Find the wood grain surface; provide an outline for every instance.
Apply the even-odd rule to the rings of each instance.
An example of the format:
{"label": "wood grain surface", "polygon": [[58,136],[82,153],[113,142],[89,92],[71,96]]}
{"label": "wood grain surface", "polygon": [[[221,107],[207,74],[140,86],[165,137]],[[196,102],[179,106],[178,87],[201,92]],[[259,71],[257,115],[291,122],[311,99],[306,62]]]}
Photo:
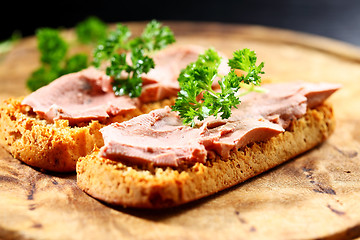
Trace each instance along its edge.
{"label": "wood grain surface", "polygon": [[[329,99],[334,105],[337,122],[336,130],[330,139],[320,146],[262,175],[212,196],[180,207],[153,211],[149,210],[116,208],[107,205],[92,198],[84,193],[77,187],[75,174],[55,174],[34,169],[13,158],[0,146],[0,239],[351,239],[360,236],[360,124],[360,49],[340,42],[293,32],[256,26],[230,25],[211,23],[169,22],[176,35],[179,44],[197,44],[218,49],[229,55],[235,50],[246,47],[256,51],[260,59],[265,62],[266,77],[275,82],[297,81],[341,83],[344,87]],[[39,64],[35,38],[27,38],[19,42],[12,51],[0,57],[0,100],[29,94],[25,87],[26,78]],[[75,46],[72,51],[89,51],[91,48],[78,46],[74,39],[73,33],[70,29],[62,34]],[[145,23],[129,23],[130,28],[136,33],[140,32]]]}

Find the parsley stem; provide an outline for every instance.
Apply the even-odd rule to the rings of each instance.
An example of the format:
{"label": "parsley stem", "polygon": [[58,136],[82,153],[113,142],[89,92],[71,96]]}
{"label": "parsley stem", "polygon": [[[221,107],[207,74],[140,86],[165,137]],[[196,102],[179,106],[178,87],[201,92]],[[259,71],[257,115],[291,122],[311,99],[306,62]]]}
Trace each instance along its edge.
{"label": "parsley stem", "polygon": [[214,97],[216,98],[220,98],[219,97],[215,91],[210,87],[211,88],[207,88],[207,90],[209,93],[210,94]]}
{"label": "parsley stem", "polygon": [[268,90],[264,88],[257,86],[256,86],[252,84],[246,84],[241,82],[240,84],[239,82],[240,87],[246,89],[247,91],[239,93],[239,92],[235,94],[235,96],[240,97],[245,95],[251,92],[266,93]]}

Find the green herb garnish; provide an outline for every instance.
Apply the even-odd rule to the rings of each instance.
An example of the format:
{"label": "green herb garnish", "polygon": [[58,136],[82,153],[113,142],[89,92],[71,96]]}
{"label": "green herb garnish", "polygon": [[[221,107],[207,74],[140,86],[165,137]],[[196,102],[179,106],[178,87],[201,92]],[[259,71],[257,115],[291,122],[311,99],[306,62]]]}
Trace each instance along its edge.
{"label": "green herb garnish", "polygon": [[141,36],[133,39],[130,43],[130,47],[132,48],[136,48],[143,49],[149,52],[150,51],[160,50],[167,46],[167,45],[172,43],[175,42],[174,34],[173,33],[170,28],[166,26],[162,26],[161,23],[158,22],[154,20],[150,22],[149,22],[143,32]]}
{"label": "green herb garnish", "polygon": [[131,35],[131,33],[128,27],[121,24],[117,24],[116,29],[110,33],[106,40],[102,41],[95,49],[93,55],[93,64],[95,67],[99,67],[102,62],[111,59],[112,56],[119,55],[119,51],[123,50],[123,51],[128,49],[126,42],[127,44],[128,39]]}
{"label": "green herb garnish", "polygon": [[248,73],[242,77],[242,81],[246,84],[259,85],[261,81],[261,79],[260,74],[264,74],[265,73],[261,70],[264,66],[264,62],[260,63],[257,67],[256,64],[257,58],[255,52],[245,48],[246,49],[235,51],[233,54],[233,58],[228,60],[228,65],[233,69],[239,69],[244,71]]}
{"label": "green herb garnish", "polygon": [[128,27],[120,24],[118,24],[115,30],[109,34],[108,38],[98,45],[94,52],[94,58],[93,63],[96,67],[100,66],[102,62],[110,60],[110,65],[106,69],[106,74],[113,77],[113,89],[116,95],[128,95],[131,97],[139,97],[141,93],[142,83],[141,74],[149,72],[155,65],[153,59],[147,55],[152,51],[159,50],[176,41],[171,30],[167,27],[161,25],[158,21],[153,20],[146,26],[141,36],[129,40],[131,33]]}
{"label": "green herb garnish", "polygon": [[79,54],[76,54],[67,59],[66,60],[63,69],[61,70],[60,75],[69,74],[67,73],[77,72],[88,67],[88,57],[86,54],[82,53],[77,53]]}
{"label": "green herb garnish", "polygon": [[54,29],[48,28],[42,28],[37,31],[38,48],[40,52],[41,55],[40,59],[42,63],[50,65],[56,67],[58,67],[65,57],[68,50],[68,45],[63,38],[60,37],[59,31]]}
{"label": "green herb garnish", "polygon": [[84,44],[97,43],[102,40],[104,40],[107,36],[107,25],[102,21],[98,18],[94,16],[92,16],[77,24],[75,28],[78,41]]}
{"label": "green herb garnish", "polygon": [[88,62],[86,54],[77,54],[69,58],[66,58],[67,53],[69,48],[68,44],[60,35],[58,30],[49,28],[42,28],[37,31],[36,35],[38,43],[38,47],[40,55],[41,66],[33,72],[27,81],[27,86],[31,91],[35,91],[39,88],[48,84],[62,75],[67,73],[80,71],[88,66]]}
{"label": "green herb garnish", "polygon": [[[221,59],[217,53],[212,48],[204,52],[206,53],[200,55],[197,61],[188,65],[181,73],[178,79],[181,90],[178,94],[178,97],[172,110],[177,111],[182,119],[184,124],[189,124],[194,128],[196,119],[203,120],[210,115],[219,116],[223,119],[229,118],[231,114],[231,108],[236,106],[241,103],[238,92],[241,87],[247,88],[246,93],[257,90],[256,86],[260,85],[261,81],[260,74],[265,74],[262,70],[264,65],[263,61],[259,66],[256,66],[256,53],[247,49],[240,50],[233,53],[233,58],[229,60],[228,65],[233,69],[225,76],[219,76],[218,69]],[[221,77],[219,83],[221,92],[217,92],[212,89],[212,84],[216,77]],[[237,74],[236,69],[244,71],[244,74]]]}

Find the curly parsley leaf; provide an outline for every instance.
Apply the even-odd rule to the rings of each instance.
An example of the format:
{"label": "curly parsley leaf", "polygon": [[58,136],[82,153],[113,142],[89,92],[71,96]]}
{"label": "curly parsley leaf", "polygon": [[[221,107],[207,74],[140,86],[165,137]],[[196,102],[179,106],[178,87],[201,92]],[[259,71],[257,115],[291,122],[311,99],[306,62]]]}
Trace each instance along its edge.
{"label": "curly parsley leaf", "polygon": [[66,59],[64,67],[61,71],[61,75],[68,74],[68,73],[77,72],[81,70],[86,68],[88,65],[88,57],[87,55],[82,53],[77,53],[79,54],[76,54],[67,59]]}
{"label": "curly parsley leaf", "polygon": [[93,65],[97,67],[99,67],[101,63],[105,60],[109,60],[112,56],[118,54],[117,50],[118,51],[123,50],[127,50],[126,42],[131,35],[131,33],[128,27],[124,25],[120,24],[117,24],[116,28],[114,31],[110,32],[109,36],[96,47],[93,54]]}
{"label": "curly parsley leaf", "polygon": [[68,45],[65,41],[65,40],[61,38],[58,30],[49,28],[42,28],[37,31],[38,48],[42,57],[40,59],[42,63],[48,64],[54,66],[58,66],[60,63],[64,58],[68,50]]}
{"label": "curly parsley leaf", "polygon": [[[228,119],[231,115],[231,108],[236,106],[241,103],[238,94],[239,89],[245,85],[250,86],[255,85],[259,85],[261,81],[259,74],[264,74],[262,70],[264,63],[262,63],[258,66],[255,65],[256,61],[256,56],[254,52],[247,49],[236,51],[233,58],[229,60],[229,65],[232,69],[228,74],[218,81],[221,91],[217,92],[212,89],[213,82],[218,75],[218,69],[221,59],[217,53],[212,48],[204,52],[206,53],[200,55],[197,61],[188,65],[181,73],[178,79],[181,90],[178,94],[178,97],[172,109],[174,111],[178,111],[180,116],[185,124],[190,124],[193,128],[197,120],[203,120],[210,115],[219,116],[223,119]],[[246,72],[246,74],[238,75],[233,68]],[[253,87],[248,87],[248,92],[253,90]]]}
{"label": "curly parsley leaf", "polygon": [[242,81],[246,84],[251,84],[258,85],[261,83],[261,79],[260,74],[264,74],[265,73],[261,70],[264,66],[263,62],[256,66],[257,57],[255,52],[246,48],[242,50],[238,50],[233,53],[233,58],[228,60],[228,65],[233,69],[239,69],[244,71],[247,72],[247,73]]}
{"label": "curly parsley leaf", "polygon": [[139,48],[144,49],[151,52],[152,51],[159,50],[165,47],[170,44],[175,42],[175,38],[172,31],[171,31],[169,27],[165,26],[162,26],[161,23],[157,22],[156,20],[152,20],[152,21],[148,23],[143,32],[141,36],[138,37],[133,39],[130,43],[130,47],[134,48]]}
{"label": "curly parsley leaf", "polygon": [[[148,71],[155,66],[153,59],[145,55],[143,49],[133,49],[131,53],[131,65],[127,64],[126,59],[126,53],[117,54],[112,57],[110,61],[110,66],[106,70],[106,74],[114,78],[113,88],[115,95],[119,96],[124,95],[128,95],[131,97],[135,97],[140,96],[142,87],[142,81],[141,74]],[[122,74],[125,72],[127,74]]]}
{"label": "curly parsley leaf", "polygon": [[110,65],[106,69],[106,74],[113,78],[113,90],[117,96],[128,95],[131,97],[140,97],[142,86],[141,74],[148,73],[155,65],[153,59],[147,55],[152,51],[158,50],[175,41],[174,35],[168,27],[164,27],[157,21],[153,20],[146,26],[141,36],[129,40],[131,33],[127,26],[118,24],[116,30],[110,33],[109,37],[104,41],[98,45],[94,52],[94,59],[93,64],[98,67],[105,61],[110,60]]}
{"label": "curly parsley leaf", "polygon": [[106,38],[107,34],[107,25],[102,21],[98,18],[94,16],[91,16],[76,25],[75,29],[78,41],[81,43],[85,44],[96,43]]}

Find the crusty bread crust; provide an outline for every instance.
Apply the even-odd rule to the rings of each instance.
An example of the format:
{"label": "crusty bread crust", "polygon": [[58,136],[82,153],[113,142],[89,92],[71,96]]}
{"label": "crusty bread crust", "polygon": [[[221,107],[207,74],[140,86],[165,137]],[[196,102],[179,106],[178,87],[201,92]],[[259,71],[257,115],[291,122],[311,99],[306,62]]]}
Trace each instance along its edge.
{"label": "crusty bread crust", "polygon": [[95,146],[100,147],[103,145],[103,139],[99,130],[105,125],[115,121],[119,122],[127,120],[135,116],[149,112],[155,109],[161,108],[172,103],[175,99],[167,99],[154,103],[144,104],[135,110],[124,115],[120,115],[107,119],[106,122],[100,123],[97,121],[93,121],[76,126],[69,126],[68,120],[56,120],[53,124],[39,118],[29,107],[21,105],[22,98],[5,100],[0,106],[0,144],[3,146],[15,157],[29,165],[43,169],[58,172],[68,172],[75,171],[77,159],[91,153]]}
{"label": "crusty bread crust", "polygon": [[306,115],[299,119],[293,121],[287,130],[265,142],[252,143],[244,148],[233,151],[229,159],[222,159],[218,156],[204,164],[198,163],[192,166],[179,168],[141,167],[131,166],[115,161],[98,157],[98,149],[88,156],[80,158],[77,164],[77,183],[80,188],[93,197],[111,204],[133,207],[150,208],[159,208],[175,206],[204,197],[244,181],[278,165],[310,149],[323,142],[334,131],[334,118],[331,106],[325,104],[314,109],[308,109]]}

